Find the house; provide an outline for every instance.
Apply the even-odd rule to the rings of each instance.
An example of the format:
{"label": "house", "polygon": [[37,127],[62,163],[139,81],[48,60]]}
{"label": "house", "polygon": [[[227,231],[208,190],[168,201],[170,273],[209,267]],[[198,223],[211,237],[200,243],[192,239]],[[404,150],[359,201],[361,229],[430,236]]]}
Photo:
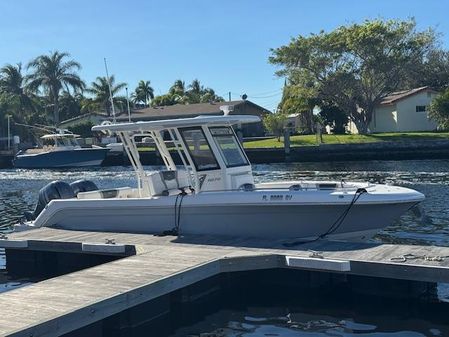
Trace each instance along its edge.
{"label": "house", "polygon": [[[220,107],[229,106],[229,114],[257,115],[261,118],[270,111],[248,100],[238,100],[236,101],[199,103],[197,104],[179,104],[168,106],[150,107],[131,110],[131,121],[147,121],[194,117],[202,115],[223,115],[223,111]],[[67,121],[61,122],[61,127],[65,127],[90,122],[96,125],[109,118],[104,115],[98,114],[88,114],[90,115],[80,116]],[[264,130],[262,122],[240,126],[244,137],[264,136]],[[128,122],[129,118],[128,113],[121,113],[115,117],[117,122]]]}
{"label": "house", "polygon": [[[131,114],[131,121],[146,121],[166,119],[184,118],[200,116],[201,115],[223,115],[223,110],[219,107],[229,106],[229,114],[240,115],[255,115],[261,117],[261,118],[269,112],[268,110],[248,100],[236,100],[238,101],[217,102],[213,102],[193,104],[177,104],[169,106],[150,107],[146,108],[133,110]],[[264,130],[262,122],[259,123],[249,124],[242,126],[242,132],[245,137],[264,136]],[[123,114],[117,117],[118,122],[128,121],[128,115]]]}
{"label": "house", "polygon": [[[439,93],[428,87],[421,87],[408,90],[400,91],[392,93],[384,98],[374,112],[369,128],[370,132],[374,133],[383,132],[400,132],[423,131],[434,131],[437,127],[437,123],[430,119],[428,115],[428,108],[431,102]],[[348,128],[351,133],[358,133],[354,123],[350,121]]]}

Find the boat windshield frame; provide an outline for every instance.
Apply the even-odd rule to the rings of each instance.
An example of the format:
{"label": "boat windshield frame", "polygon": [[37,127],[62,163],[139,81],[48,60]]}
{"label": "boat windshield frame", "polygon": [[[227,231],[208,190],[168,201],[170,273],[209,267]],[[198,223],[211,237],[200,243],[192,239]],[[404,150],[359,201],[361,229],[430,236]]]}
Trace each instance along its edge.
{"label": "boat windshield frame", "polygon": [[[224,126],[217,126],[209,127],[209,131],[220,153],[227,168],[232,168],[237,167],[246,166],[250,165],[250,162],[232,126],[222,125]],[[242,162],[235,164],[229,164],[230,158],[225,152],[223,147],[221,143],[219,143],[217,139],[219,137],[224,137],[232,139],[232,142]],[[218,129],[225,129],[229,131],[228,133],[214,134],[213,130],[217,130]]]}
{"label": "boat windshield frame", "polygon": [[[219,170],[220,166],[218,161],[212,148],[206,136],[202,127],[200,126],[195,126],[191,127],[187,127],[177,128],[182,138],[184,145],[189,153],[191,159],[195,167],[197,172],[204,171]],[[190,131],[200,131],[202,138],[199,142],[205,142],[205,144],[199,144],[199,147],[203,146],[207,146],[207,150],[209,159],[213,159],[211,160],[215,163],[212,163],[213,167],[201,167],[198,154],[193,152],[190,145],[190,140],[186,139],[185,132]]]}
{"label": "boat windshield frame", "polygon": [[[251,164],[232,128],[232,124],[242,124],[260,122],[260,117],[251,115],[225,115],[223,116],[201,116],[190,118],[129,123],[109,124],[94,126],[91,131],[104,131],[110,134],[115,133],[120,139],[136,174],[139,197],[151,197],[151,182],[141,162],[136,142],[136,137],[150,137],[154,142],[167,170],[172,171],[178,170],[164,138],[164,133],[168,133],[171,139],[167,142],[172,143],[180,158],[186,172],[190,187],[193,193],[203,192],[203,181],[205,174],[198,174],[202,171],[214,172],[217,181],[221,181],[225,184],[230,184],[230,174],[236,174],[236,170],[242,170],[242,173],[251,175]],[[213,138],[209,127],[230,127],[245,161],[245,164],[228,167],[222,154],[218,154],[222,150]],[[206,169],[199,167],[194,159],[194,154],[190,151],[189,144],[180,132],[187,129],[201,130],[204,139],[217,165]]]}

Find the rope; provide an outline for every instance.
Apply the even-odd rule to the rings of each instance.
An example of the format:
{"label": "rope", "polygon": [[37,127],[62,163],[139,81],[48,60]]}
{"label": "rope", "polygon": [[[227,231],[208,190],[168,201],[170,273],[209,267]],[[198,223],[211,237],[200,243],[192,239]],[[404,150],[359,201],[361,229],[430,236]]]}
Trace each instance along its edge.
{"label": "rope", "polygon": [[286,247],[292,247],[301,244],[316,242],[320,239],[322,239],[338,230],[338,229],[343,223],[345,219],[354,205],[358,200],[362,194],[367,193],[366,189],[362,188],[358,188],[354,194],[353,198],[347,208],[340,215],[329,228],[328,230],[314,239],[310,240],[298,240],[293,242],[289,242],[282,244]]}
{"label": "rope", "polygon": [[[187,194],[183,188],[180,193],[176,196],[175,205],[175,225],[174,232],[177,234],[175,235],[179,235],[180,231],[181,210],[181,208],[183,199]],[[178,198],[180,197],[179,206],[178,203]]]}
{"label": "rope", "polygon": [[390,261],[401,262],[406,262],[412,260],[420,260],[438,262],[442,262],[446,260],[444,259],[449,259],[449,255],[447,256],[443,256],[435,255],[437,256],[421,255],[409,254],[405,254],[399,256],[390,258]]}
{"label": "rope", "polygon": [[351,202],[346,209],[336,220],[328,230],[324,233],[319,236],[321,239],[325,237],[330,234],[334,233],[340,227],[353,206],[355,204],[362,194],[367,193],[366,189],[362,188],[358,188],[355,193]]}
{"label": "rope", "polygon": [[[181,209],[183,199],[187,194],[187,192],[183,189],[180,190],[182,191],[178,194],[176,196],[174,207],[174,211],[175,223],[173,228],[169,230],[164,231],[161,233],[154,234],[157,236],[168,236],[170,235],[175,236],[179,236],[180,231]],[[178,201],[179,199],[179,203],[178,205]]]}

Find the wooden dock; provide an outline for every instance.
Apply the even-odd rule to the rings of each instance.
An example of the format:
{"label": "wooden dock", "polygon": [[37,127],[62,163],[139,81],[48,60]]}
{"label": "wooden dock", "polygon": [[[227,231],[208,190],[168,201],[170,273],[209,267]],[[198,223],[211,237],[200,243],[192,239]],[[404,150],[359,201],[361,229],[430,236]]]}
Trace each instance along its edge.
{"label": "wooden dock", "polygon": [[46,228],[41,228],[28,231],[12,233],[0,240],[0,246],[9,251],[46,251],[82,254],[112,255],[121,258],[111,262],[53,278],[1,294],[0,306],[3,310],[0,316],[0,336],[59,336],[81,328],[115,314],[219,274],[254,270],[295,268],[313,271],[434,283],[438,282],[449,283],[449,247],[397,245],[366,243],[352,243],[324,241],[289,246],[280,241],[276,242],[247,238],[221,238],[209,236],[197,236],[181,237],[118,233],[83,232]]}

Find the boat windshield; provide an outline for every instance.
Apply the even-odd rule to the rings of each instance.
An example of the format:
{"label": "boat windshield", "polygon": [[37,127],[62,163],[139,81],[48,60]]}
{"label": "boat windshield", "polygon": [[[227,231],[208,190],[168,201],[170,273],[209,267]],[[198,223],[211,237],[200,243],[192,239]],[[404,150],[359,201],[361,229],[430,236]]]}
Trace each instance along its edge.
{"label": "boat windshield", "polygon": [[78,146],[78,145],[77,141],[73,138],[66,137],[62,137],[60,138],[56,138],[57,146]]}
{"label": "boat windshield", "polygon": [[220,169],[218,163],[214,155],[211,150],[206,138],[201,128],[199,127],[193,127],[191,128],[183,128],[179,129],[182,136],[185,144],[186,144],[191,157],[194,162],[197,171]]}
{"label": "boat windshield", "polygon": [[234,133],[230,127],[211,127],[209,129],[212,135],[214,140],[220,151],[227,167],[232,167],[243,166],[250,165]]}
{"label": "boat windshield", "polygon": [[63,147],[74,146],[74,147],[79,145],[75,138],[67,137],[56,137],[52,138],[48,138],[44,139],[43,144],[43,145],[50,146]]}

